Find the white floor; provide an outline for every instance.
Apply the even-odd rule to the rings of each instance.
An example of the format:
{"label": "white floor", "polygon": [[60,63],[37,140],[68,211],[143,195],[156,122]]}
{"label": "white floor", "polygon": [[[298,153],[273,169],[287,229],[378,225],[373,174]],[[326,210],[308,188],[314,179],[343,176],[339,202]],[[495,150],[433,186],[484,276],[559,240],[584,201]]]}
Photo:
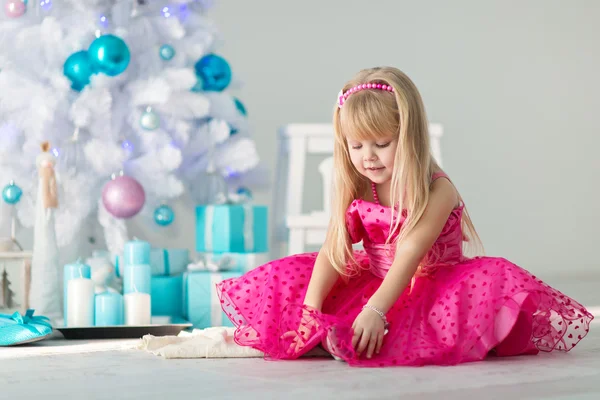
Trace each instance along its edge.
{"label": "white floor", "polygon": [[506,359],[495,359],[452,367],[360,369],[329,359],[309,359],[281,362],[271,362],[260,359],[192,360],[166,360],[135,348],[139,340],[98,341],[91,342],[56,339],[22,347],[0,348],[0,399],[169,399],[183,398],[210,399],[307,399],[424,399],[600,399],[600,290],[600,280],[587,280],[573,282],[562,280],[549,283],[580,300],[597,315],[588,336],[569,354],[544,354]]}

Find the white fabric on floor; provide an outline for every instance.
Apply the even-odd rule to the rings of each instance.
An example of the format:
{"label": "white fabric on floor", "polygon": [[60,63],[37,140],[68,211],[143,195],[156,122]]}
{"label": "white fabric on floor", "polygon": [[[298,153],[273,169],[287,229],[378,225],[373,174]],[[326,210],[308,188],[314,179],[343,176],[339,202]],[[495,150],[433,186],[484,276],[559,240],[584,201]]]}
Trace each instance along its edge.
{"label": "white fabric on floor", "polygon": [[151,335],[145,335],[139,348],[168,359],[171,358],[242,358],[263,357],[263,353],[250,347],[238,345],[233,339],[233,335],[235,328],[229,327],[212,327],[204,329],[195,329],[191,333],[183,332],[176,336],[163,336],[159,337]]}

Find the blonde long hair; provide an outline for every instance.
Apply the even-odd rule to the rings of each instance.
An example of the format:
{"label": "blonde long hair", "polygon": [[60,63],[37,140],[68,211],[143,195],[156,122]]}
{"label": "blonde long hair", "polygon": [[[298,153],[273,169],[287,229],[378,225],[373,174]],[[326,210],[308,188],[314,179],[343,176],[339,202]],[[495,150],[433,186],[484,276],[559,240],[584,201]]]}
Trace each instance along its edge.
{"label": "blonde long hair", "polygon": [[[390,67],[364,69],[344,85],[343,92],[359,84],[368,83],[378,83],[392,86],[395,91],[367,90],[356,92],[345,100],[341,110],[336,103],[333,118],[335,136],[334,151],[334,171],[332,205],[332,213],[324,250],[333,267],[344,277],[352,276],[359,272],[359,266],[355,259],[346,223],[346,212],[352,201],[365,195],[370,189],[370,182],[353,166],[348,149],[347,136],[350,131],[353,139],[378,141],[393,134],[398,139],[390,190],[390,204],[398,204],[397,210],[406,210],[406,219],[394,218],[395,210],[392,206],[392,221],[396,221],[391,227],[386,243],[393,243],[397,248],[402,241],[414,228],[421,218],[428,203],[432,174],[441,169],[431,154],[427,117],[421,97],[414,83],[400,70]],[[465,208],[461,222],[464,240],[469,247],[483,250],[480,239]],[[399,230],[398,236],[393,240],[393,234]]]}

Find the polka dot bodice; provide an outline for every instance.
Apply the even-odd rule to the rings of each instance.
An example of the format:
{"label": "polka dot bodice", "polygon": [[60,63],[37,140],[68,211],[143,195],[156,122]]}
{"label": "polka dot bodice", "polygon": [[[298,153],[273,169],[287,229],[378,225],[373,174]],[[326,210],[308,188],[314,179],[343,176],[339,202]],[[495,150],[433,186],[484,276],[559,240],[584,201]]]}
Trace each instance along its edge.
{"label": "polka dot bodice", "polygon": [[[358,243],[362,241],[364,248],[370,259],[372,271],[379,276],[383,277],[393,262],[394,254],[394,245],[385,244],[390,231],[391,219],[391,208],[383,206],[375,202],[357,199],[349,205],[346,215],[346,224],[352,243]],[[423,261],[420,270],[421,274],[429,273],[440,267],[451,266],[465,260],[462,251],[462,245],[463,237],[461,225],[463,206],[461,205],[452,211],[441,233]],[[406,216],[405,212],[400,217],[400,225]],[[391,241],[397,236],[397,230],[392,236]]]}

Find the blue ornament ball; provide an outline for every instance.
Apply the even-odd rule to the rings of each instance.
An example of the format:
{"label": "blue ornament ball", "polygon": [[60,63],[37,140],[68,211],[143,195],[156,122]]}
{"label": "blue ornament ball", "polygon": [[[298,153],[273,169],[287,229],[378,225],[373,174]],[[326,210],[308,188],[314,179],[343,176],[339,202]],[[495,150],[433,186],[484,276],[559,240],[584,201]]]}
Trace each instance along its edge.
{"label": "blue ornament ball", "polygon": [[99,37],[92,42],[88,50],[89,56],[96,70],[110,76],[115,76],[125,71],[130,61],[130,52],[126,43],[120,37],[108,34]]}
{"label": "blue ornament ball", "polygon": [[157,129],[160,125],[160,118],[159,114],[152,110],[149,106],[143,113],[140,118],[140,125],[143,129],[148,130],[153,130]]}
{"label": "blue ornament ball", "polygon": [[174,220],[175,214],[173,210],[170,206],[166,205],[162,205],[157,207],[154,213],[154,219],[157,224],[161,226],[167,226],[171,224]]}
{"label": "blue ornament ball", "polygon": [[194,66],[196,74],[201,81],[202,89],[206,91],[222,91],[230,84],[232,77],[231,69],[227,61],[223,58],[214,54],[208,54],[200,59]]}
{"label": "blue ornament ball", "polygon": [[237,109],[242,115],[246,116],[248,114],[244,105],[238,98],[234,98],[234,102]]}
{"label": "blue ornament ball", "polygon": [[22,191],[20,187],[15,184],[11,181],[8,185],[5,186],[2,192],[2,197],[4,201],[8,204],[13,205],[19,202],[22,195]]}
{"label": "blue ornament ball", "polygon": [[170,61],[175,55],[175,50],[171,45],[165,44],[160,47],[159,54],[160,54],[160,58],[165,61]]}
{"label": "blue ornament ball", "polygon": [[90,83],[91,76],[95,73],[94,68],[88,55],[87,51],[79,51],[69,56],[65,62],[63,68],[63,73],[71,82],[71,88],[77,91],[81,91],[84,87]]}
{"label": "blue ornament ball", "polygon": [[239,187],[236,191],[237,194],[246,198],[249,200],[251,200],[253,196],[252,197],[252,193],[249,188],[243,187]]}

